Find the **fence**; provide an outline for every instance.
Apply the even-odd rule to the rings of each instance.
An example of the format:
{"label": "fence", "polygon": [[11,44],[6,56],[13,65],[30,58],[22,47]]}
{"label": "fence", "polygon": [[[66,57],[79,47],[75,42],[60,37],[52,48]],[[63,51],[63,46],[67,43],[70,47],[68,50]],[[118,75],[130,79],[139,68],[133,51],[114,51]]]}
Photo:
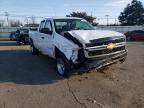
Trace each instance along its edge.
{"label": "fence", "polygon": [[[144,30],[144,26],[96,26],[98,27],[94,27],[98,30],[111,30],[123,33],[130,31],[137,30]],[[10,34],[10,32],[15,31],[20,27],[2,27],[4,28],[0,28],[0,38],[8,38]],[[27,28],[29,27],[24,27]]]}
{"label": "fence", "polygon": [[124,33],[129,32],[127,31],[140,30],[144,30],[144,26],[97,26],[96,29],[99,30],[110,30],[119,32]]}
{"label": "fence", "polygon": [[[1,27],[0,30],[0,38],[8,38],[9,37],[11,32],[16,31],[18,29],[20,29],[20,27]],[[23,29],[29,29],[29,27],[23,27]],[[35,27],[30,27],[33,28]]]}

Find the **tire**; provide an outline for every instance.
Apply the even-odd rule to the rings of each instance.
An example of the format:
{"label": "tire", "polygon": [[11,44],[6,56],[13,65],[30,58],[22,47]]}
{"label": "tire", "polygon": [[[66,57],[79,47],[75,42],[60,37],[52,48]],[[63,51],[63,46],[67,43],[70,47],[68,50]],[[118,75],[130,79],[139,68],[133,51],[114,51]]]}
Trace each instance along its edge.
{"label": "tire", "polygon": [[66,78],[70,76],[69,75],[71,68],[69,61],[67,59],[64,54],[61,53],[57,55],[56,60],[57,73],[61,76]]}
{"label": "tire", "polygon": [[17,45],[21,45],[20,39],[17,37],[16,39],[16,43]]}
{"label": "tire", "polygon": [[28,42],[24,42],[24,45],[29,45]]}
{"label": "tire", "polygon": [[127,37],[127,41],[134,41],[136,39],[129,37]]}
{"label": "tire", "polygon": [[24,45],[29,45],[29,42],[28,41],[24,41]]}
{"label": "tire", "polygon": [[28,38],[25,38],[24,41],[24,45],[29,45],[30,43]]}
{"label": "tire", "polygon": [[22,44],[18,41],[16,41],[17,46],[18,45],[20,45]]}
{"label": "tire", "polygon": [[33,55],[37,55],[39,52],[37,48],[36,49],[33,43],[32,39],[30,39],[31,51],[31,52]]}
{"label": "tire", "polygon": [[132,39],[129,37],[126,38],[128,42],[129,41]]}

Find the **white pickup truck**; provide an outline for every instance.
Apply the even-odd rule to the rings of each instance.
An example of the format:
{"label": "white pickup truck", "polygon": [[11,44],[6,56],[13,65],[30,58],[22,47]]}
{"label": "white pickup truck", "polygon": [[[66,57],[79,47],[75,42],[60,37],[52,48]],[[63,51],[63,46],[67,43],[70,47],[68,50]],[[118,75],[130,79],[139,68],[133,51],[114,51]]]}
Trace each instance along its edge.
{"label": "white pickup truck", "polygon": [[64,77],[68,76],[69,72],[72,70],[77,68],[82,69],[100,68],[114,63],[120,62],[124,62],[126,58],[127,54],[126,45],[126,39],[124,35],[120,33],[112,31],[104,30],[95,30],[92,25],[85,20],[80,18],[64,17],[62,18],[54,17],[52,18],[47,18],[41,21],[40,25],[39,26],[38,31],[30,33],[31,47],[32,54],[37,54],[39,51],[43,53],[56,60],[57,71],[60,75]]}

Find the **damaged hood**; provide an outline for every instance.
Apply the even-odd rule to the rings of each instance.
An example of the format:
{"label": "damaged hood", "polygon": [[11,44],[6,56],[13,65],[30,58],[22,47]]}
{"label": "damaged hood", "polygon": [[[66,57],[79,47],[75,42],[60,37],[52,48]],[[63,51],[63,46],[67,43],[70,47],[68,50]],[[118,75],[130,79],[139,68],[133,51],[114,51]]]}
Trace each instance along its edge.
{"label": "damaged hood", "polygon": [[104,30],[75,30],[71,31],[67,31],[74,37],[77,38],[80,42],[85,43],[90,43],[90,40],[98,39],[108,37],[125,36],[122,34],[114,31]]}

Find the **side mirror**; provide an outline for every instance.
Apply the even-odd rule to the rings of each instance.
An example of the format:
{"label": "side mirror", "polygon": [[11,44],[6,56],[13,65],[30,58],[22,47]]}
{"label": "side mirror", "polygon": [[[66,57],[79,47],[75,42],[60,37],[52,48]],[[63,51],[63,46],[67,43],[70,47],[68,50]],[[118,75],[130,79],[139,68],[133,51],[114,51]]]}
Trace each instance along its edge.
{"label": "side mirror", "polygon": [[53,32],[48,29],[50,28],[42,28],[41,31],[41,33],[50,34],[51,36],[52,33]]}

